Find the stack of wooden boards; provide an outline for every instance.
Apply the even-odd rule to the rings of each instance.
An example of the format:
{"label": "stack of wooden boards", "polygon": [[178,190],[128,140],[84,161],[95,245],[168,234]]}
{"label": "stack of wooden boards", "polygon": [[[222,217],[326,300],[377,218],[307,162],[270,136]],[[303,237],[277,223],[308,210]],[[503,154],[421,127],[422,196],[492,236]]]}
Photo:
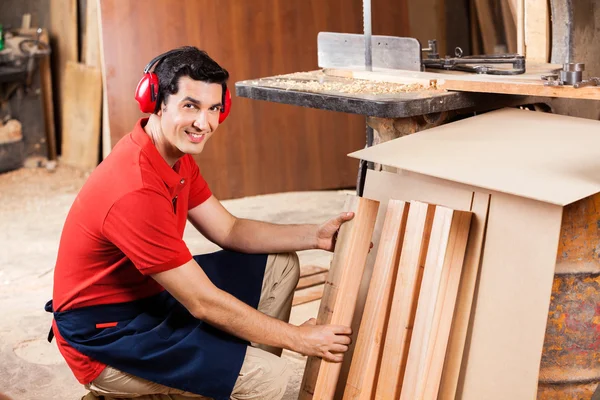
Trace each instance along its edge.
{"label": "stack of wooden boards", "polygon": [[[472,213],[415,201],[409,202],[391,199],[388,204],[362,319],[348,377],[343,394],[343,399],[436,399],[440,388],[451,330],[455,341],[460,336],[464,344],[466,332],[462,327],[467,314],[457,316],[462,320],[452,325],[470,232]],[[342,226],[317,320],[319,324],[351,324],[379,206],[379,201],[353,197],[346,203],[346,210],[356,212],[355,218]],[[311,357],[307,363],[299,399],[332,399],[335,395],[342,366]],[[446,374],[445,385],[457,387],[458,374]],[[466,284],[461,287],[472,294],[472,285]],[[465,274],[467,279],[472,280],[473,274]]]}

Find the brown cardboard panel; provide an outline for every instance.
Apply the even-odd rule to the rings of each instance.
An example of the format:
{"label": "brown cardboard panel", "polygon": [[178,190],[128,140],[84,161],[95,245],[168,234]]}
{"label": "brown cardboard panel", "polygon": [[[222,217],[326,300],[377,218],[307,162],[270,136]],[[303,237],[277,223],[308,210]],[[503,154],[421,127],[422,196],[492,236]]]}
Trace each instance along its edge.
{"label": "brown cardboard panel", "polygon": [[600,146],[600,121],[515,109],[503,109],[444,125],[397,139],[355,152],[349,156],[385,165],[486,189],[515,195],[558,205],[565,205],[600,191],[600,158],[597,153]]}
{"label": "brown cardboard panel", "polygon": [[563,207],[494,192],[491,198],[479,280],[470,335],[467,343],[456,399],[475,400],[536,399],[538,375],[554,273]]}

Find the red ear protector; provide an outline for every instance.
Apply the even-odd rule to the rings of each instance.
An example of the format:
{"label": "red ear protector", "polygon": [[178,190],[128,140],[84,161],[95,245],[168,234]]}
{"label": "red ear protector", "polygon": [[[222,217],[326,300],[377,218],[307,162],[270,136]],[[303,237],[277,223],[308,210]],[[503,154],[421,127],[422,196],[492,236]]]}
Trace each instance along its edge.
{"label": "red ear protector", "polygon": [[[135,98],[139,105],[140,110],[144,113],[154,113],[156,109],[159,89],[159,84],[158,77],[154,72],[150,72],[151,67],[167,56],[174,53],[180,52],[180,50],[171,50],[156,57],[148,63],[144,70],[144,75],[138,83],[135,94]],[[226,119],[230,112],[231,106],[231,94],[225,83],[223,83],[223,93],[222,102],[223,106],[219,118],[219,123],[222,123]]]}

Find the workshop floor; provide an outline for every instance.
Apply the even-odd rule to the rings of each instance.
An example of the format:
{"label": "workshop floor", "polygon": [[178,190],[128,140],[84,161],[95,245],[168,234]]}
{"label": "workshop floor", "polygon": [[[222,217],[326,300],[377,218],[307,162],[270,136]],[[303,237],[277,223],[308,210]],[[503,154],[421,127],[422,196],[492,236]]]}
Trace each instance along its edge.
{"label": "workshop floor", "polygon": [[[44,303],[51,297],[54,262],[63,221],[71,204],[86,178],[81,172],[62,166],[51,172],[43,168],[25,168],[0,175],[0,272],[0,393],[4,393],[16,400],[76,400],[86,393],[72,375],[58,351],[55,342],[49,344],[46,339],[52,316],[43,310]],[[234,215],[279,223],[319,223],[341,211],[346,195],[353,191],[322,191],[276,194],[224,201],[225,205]],[[306,358],[286,350],[283,355],[295,372],[284,399],[296,400]],[[192,229],[186,229],[185,239],[193,254],[213,251],[217,248]],[[291,322],[297,325],[317,315],[319,301],[293,307]],[[330,266],[331,254],[323,251],[305,251],[299,253],[302,265]]]}

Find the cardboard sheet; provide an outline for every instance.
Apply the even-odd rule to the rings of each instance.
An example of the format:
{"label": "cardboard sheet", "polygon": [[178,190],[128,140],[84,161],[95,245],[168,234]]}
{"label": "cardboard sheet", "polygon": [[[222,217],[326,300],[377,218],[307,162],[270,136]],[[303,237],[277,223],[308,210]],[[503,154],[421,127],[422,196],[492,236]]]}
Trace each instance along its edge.
{"label": "cardboard sheet", "polygon": [[352,153],[349,156],[435,177],[562,206],[596,193],[600,191],[600,121],[515,109],[502,109],[423,131]]}
{"label": "cardboard sheet", "polygon": [[456,399],[476,400],[536,399],[538,378],[556,259],[562,213],[562,207],[494,192],[490,200],[490,206],[471,331],[463,361],[461,374]]}

